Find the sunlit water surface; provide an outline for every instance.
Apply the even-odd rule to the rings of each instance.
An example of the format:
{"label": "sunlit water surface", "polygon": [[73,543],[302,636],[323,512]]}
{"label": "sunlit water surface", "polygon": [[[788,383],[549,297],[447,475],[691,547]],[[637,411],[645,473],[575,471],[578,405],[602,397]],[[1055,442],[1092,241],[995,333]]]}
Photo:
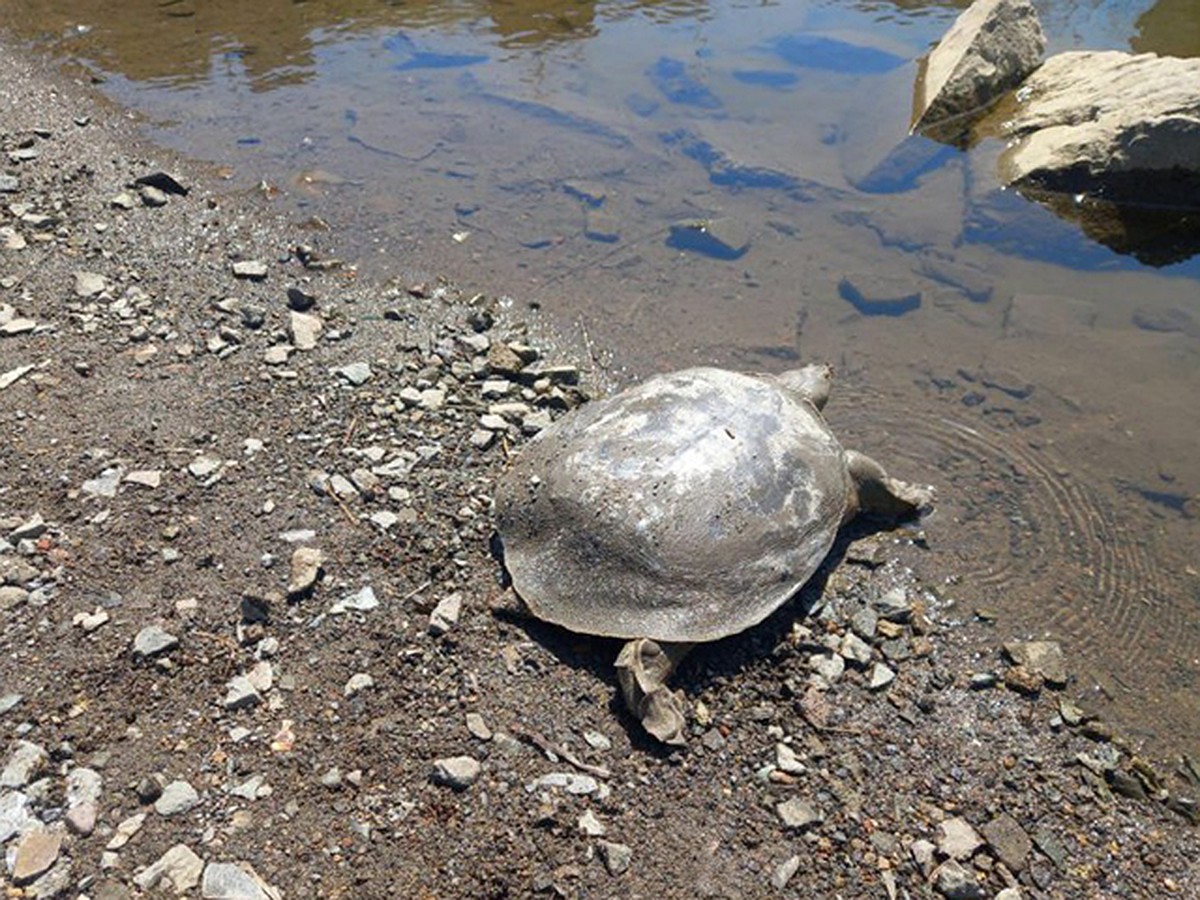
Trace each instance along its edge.
{"label": "sunlit water surface", "polygon": [[[916,60],[955,18],[956,4],[872,0],[612,2],[541,0],[382,3],[192,0],[80,3],[0,0],[0,21],[19,37],[89,68],[117,100],[143,112],[156,139],[228,168],[234,186],[275,185],[282,208],[332,223],[335,246],[369,272],[442,271],[483,291],[536,304],[562,328],[580,331],[619,379],[699,362],[775,370],[808,360],[834,361],[842,379],[828,413],[841,434],[904,476],[937,483],[942,501],[926,528],[930,550],[927,576],[968,615],[978,605],[999,611],[998,634],[1063,638],[1080,677],[1075,689],[1161,753],[1200,749],[1200,576],[1196,568],[1200,427],[1200,267],[1195,220],[1176,220],[1166,244],[1137,233],[1094,240],[1080,224],[997,187],[993,174],[998,144],[985,142],[968,154],[920,140],[905,141]],[[1052,51],[1110,47],[1200,55],[1200,1],[1041,0],[1038,4]],[[902,301],[871,307],[859,295],[881,291]],[[709,235],[678,226],[694,219],[717,220]]]}

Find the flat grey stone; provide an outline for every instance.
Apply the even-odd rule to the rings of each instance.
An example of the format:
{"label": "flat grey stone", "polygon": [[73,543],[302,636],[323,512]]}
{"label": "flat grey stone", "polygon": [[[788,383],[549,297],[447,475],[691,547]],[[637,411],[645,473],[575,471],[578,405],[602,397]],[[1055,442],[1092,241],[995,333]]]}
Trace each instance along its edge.
{"label": "flat grey stone", "polygon": [[143,891],[157,890],[163,892],[170,890],[177,894],[186,893],[199,884],[204,866],[204,861],[183,843],[175,845],[168,850],[156,861],[133,878],[134,883]]}
{"label": "flat grey stone", "polygon": [[1032,842],[1025,830],[1016,819],[1007,813],[1002,813],[981,827],[982,835],[995,855],[1014,873],[1021,871],[1024,867],[1032,848]]}
{"label": "flat grey stone", "polygon": [[778,890],[782,890],[786,887],[800,867],[801,859],[799,855],[793,855],[776,867],[772,873],[770,880],[771,886]]}
{"label": "flat grey stone", "polygon": [[163,792],[154,804],[155,811],[160,815],[165,817],[187,812],[199,804],[200,798],[196,791],[187,781],[178,780],[168,784],[163,788]]}
{"label": "flat grey stone", "polygon": [[945,820],[938,825],[935,831],[935,841],[939,851],[944,855],[956,860],[968,860],[983,845],[984,841],[971,825],[963,817],[954,817]]}
{"label": "flat grey stone", "polygon": [[0,788],[21,788],[33,781],[48,766],[49,758],[47,752],[40,744],[18,739],[0,774]]}
{"label": "flat grey stone", "polygon": [[94,496],[109,498],[115,497],[124,471],[116,466],[104,470],[95,478],[82,482],[81,489],[84,493]]}
{"label": "flat grey stone", "polygon": [[989,894],[985,887],[978,882],[973,873],[955,860],[950,859],[938,867],[933,876],[934,888],[949,900],[986,900]]}
{"label": "flat grey stone", "polygon": [[463,599],[462,594],[457,591],[441,599],[431,614],[429,626],[429,632],[437,637],[450,631],[457,624],[461,611]]}
{"label": "flat grey stone", "polygon": [[254,707],[262,702],[262,695],[251,682],[249,678],[243,675],[238,675],[229,680],[226,686],[226,694],[222,704],[227,711],[235,711]]}
{"label": "flat grey stone", "polygon": [[353,611],[359,611],[363,612],[373,610],[379,606],[379,602],[372,587],[368,585],[334,603],[328,611],[332,614],[342,614]]}
{"label": "flat grey stone", "polygon": [[233,275],[237,278],[258,281],[265,280],[268,275],[268,268],[266,264],[260,261],[252,260],[234,262],[231,267]]}
{"label": "flat grey stone", "polygon": [[632,849],[625,844],[601,840],[597,844],[597,848],[606,868],[610,875],[615,877],[624,874],[630,867],[632,860]]}
{"label": "flat grey stone", "polygon": [[896,676],[894,671],[886,665],[882,663],[876,663],[872,668],[868,680],[868,687],[872,690],[881,690],[891,684],[894,680]]}
{"label": "flat grey stone", "polygon": [[344,379],[350,384],[354,386],[359,386],[365,383],[371,379],[373,375],[371,368],[366,362],[357,362],[333,369],[333,372]]}
{"label": "flat grey stone", "polygon": [[14,836],[27,829],[38,821],[32,814],[30,810],[30,801],[27,795],[18,791],[5,791],[0,793],[0,844],[4,844]]}
{"label": "flat grey stone", "polygon": [[551,772],[540,777],[526,787],[527,791],[532,792],[541,789],[560,789],[570,794],[582,796],[594,794],[599,790],[599,782],[590,775],[570,772]]}
{"label": "flat grey stone", "polygon": [[477,781],[481,773],[481,765],[478,760],[468,756],[458,756],[435,760],[431,777],[435,783],[459,791],[465,790]]}
{"label": "flat grey stone", "polygon": [[140,630],[135,637],[133,644],[134,655],[144,658],[152,658],[174,650],[179,646],[179,639],[157,625],[150,625]]}
{"label": "flat grey stone", "polygon": [[207,900],[283,900],[283,894],[278,890],[261,879],[248,863],[209,863],[204,871],[201,887],[201,896]]}
{"label": "flat grey stone", "polygon": [[776,812],[783,825],[788,828],[801,830],[823,822],[823,815],[811,804],[800,797],[794,797],[776,805]]}
{"label": "flat grey stone", "polygon": [[83,271],[74,273],[74,293],[81,298],[91,298],[105,291],[108,287],[108,280],[100,274]]}
{"label": "flat grey stone", "polygon": [[1004,644],[1004,651],[1015,663],[1043,677],[1048,684],[1057,687],[1066,686],[1068,679],[1068,675],[1065,657],[1061,645],[1053,641],[1031,641],[1027,642],[1009,642]]}

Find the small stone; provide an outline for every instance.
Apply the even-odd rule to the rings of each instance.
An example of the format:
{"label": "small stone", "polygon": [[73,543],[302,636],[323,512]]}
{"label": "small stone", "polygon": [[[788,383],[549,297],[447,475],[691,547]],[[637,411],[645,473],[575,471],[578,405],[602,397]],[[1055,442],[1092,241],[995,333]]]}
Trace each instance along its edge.
{"label": "small stone", "polygon": [[870,663],[872,655],[872,647],[851,630],[843,636],[838,652],[846,661],[861,668],[865,667]]}
{"label": "small stone", "polygon": [[374,687],[375,681],[371,674],[359,672],[351,676],[344,686],[343,692],[346,697],[351,697],[363,691]]}
{"label": "small stone", "polygon": [[286,294],[288,307],[292,310],[299,312],[306,312],[314,307],[317,301],[316,295],[297,287],[293,286],[287,288]]}
{"label": "small stone", "polygon": [[777,890],[783,890],[793,877],[800,867],[801,859],[799,855],[794,855],[778,865],[772,873],[770,880],[771,885]]}
{"label": "small stone", "polygon": [[473,431],[469,437],[469,442],[473,448],[481,452],[487,450],[495,443],[496,433],[482,428]]}
{"label": "small stone", "polygon": [[143,891],[155,890],[162,892],[169,889],[178,894],[186,893],[199,884],[204,865],[203,861],[188,847],[181,843],[168,849],[159,859],[133,878],[134,883]]}
{"label": "small stone", "polygon": [[986,900],[988,893],[985,888],[976,881],[972,873],[955,860],[950,859],[938,867],[934,874],[933,880],[935,889],[949,900]]}
{"label": "small stone", "polygon": [[84,481],[81,485],[81,492],[94,496],[108,498],[115,497],[123,472],[119,467],[105,469],[95,478]]}
{"label": "small stone", "polygon": [[610,875],[615,877],[623,874],[629,869],[632,859],[632,849],[624,844],[601,840],[597,844],[597,848],[606,868]]}
{"label": "small stone", "polygon": [[446,634],[457,624],[461,611],[463,598],[461,593],[455,592],[441,599],[430,616],[429,631],[433,635],[438,636]]}
{"label": "small stone", "polygon": [[37,323],[35,320],[26,318],[14,318],[0,325],[0,336],[15,336],[32,332],[36,329]]}
{"label": "small stone", "polygon": [[167,205],[168,201],[168,197],[166,193],[156,187],[149,185],[143,185],[138,190],[138,194],[143,204],[148,207],[153,208],[158,208]]}
{"label": "small stone", "polygon": [[133,194],[128,191],[123,191],[110,198],[109,203],[113,207],[124,210],[132,210],[136,207],[136,202]]}
{"label": "small stone", "polygon": [[26,794],[16,791],[0,792],[0,844],[4,844],[16,835],[27,830],[31,826],[35,825],[39,821],[30,813],[30,800]]}
{"label": "small stone", "polygon": [[995,687],[998,682],[997,674],[990,672],[972,673],[969,680],[969,687],[973,690],[985,690]]}
{"label": "small stone", "polygon": [[807,772],[807,767],[800,761],[792,747],[783,743],[777,743],[775,748],[776,754],[776,766],[779,770],[792,775],[800,775]]}
{"label": "small stone", "polygon": [[321,573],[325,555],[320,549],[308,547],[296,549],[292,556],[289,582],[287,590],[288,598],[294,600],[306,596],[312,589]]}
{"label": "small stone", "polygon": [[1004,682],[1007,687],[1015,692],[1029,696],[1037,695],[1044,686],[1045,680],[1041,675],[1020,665],[1014,665],[1007,669],[1004,675]]}
{"label": "small stone", "polygon": [[368,585],[334,603],[328,611],[332,614],[342,614],[352,611],[369,611],[379,607],[379,602],[372,587]]}
{"label": "small stone", "polygon": [[233,711],[255,707],[262,702],[262,695],[245,675],[238,675],[229,680],[226,687],[226,695],[223,702],[224,708],[229,711]]}
{"label": "small stone", "polygon": [[84,298],[91,298],[105,291],[108,287],[108,280],[103,276],[96,273],[82,271],[74,273],[74,291],[77,297]]}
{"label": "small stone", "polygon": [[601,837],[607,833],[607,829],[591,809],[587,809],[579,817],[577,821],[578,830],[583,834],[590,837]]}
{"label": "small stone", "polygon": [[476,712],[466,713],[465,721],[468,731],[472,736],[482,741],[488,741],[492,739],[493,733],[486,723],[482,715]]}
{"label": "small stone", "polygon": [[1004,651],[1014,663],[1043,678],[1048,685],[1059,688],[1067,686],[1068,676],[1065,658],[1061,645],[1053,641],[1030,641],[1028,642],[1009,642],[1004,645]]}
{"label": "small stone", "polygon": [[132,837],[140,831],[147,817],[147,813],[138,813],[123,820],[118,824],[112,837],[106,845],[106,849],[114,851],[120,849],[126,845]]}
{"label": "small stone", "polygon": [[110,617],[106,610],[101,607],[97,607],[94,612],[90,613],[82,612],[75,615],[72,620],[73,624],[87,633],[93,632],[108,622]]}
{"label": "small stone", "polygon": [[792,829],[801,830],[813,825],[819,824],[823,821],[823,817],[817,809],[805,800],[794,797],[776,805],[776,812],[784,826]]}
{"label": "small stone", "polygon": [[178,638],[156,625],[151,625],[140,630],[134,639],[133,652],[135,656],[148,659],[170,652],[179,646]]}
{"label": "small stone", "polygon": [[204,479],[208,478],[219,471],[224,464],[222,459],[209,455],[201,455],[191,462],[187,467],[189,472],[198,479]]}
{"label": "small stone", "polygon": [[294,348],[285,344],[277,344],[268,348],[263,354],[263,364],[270,366],[278,366],[286,364],[290,355]]}
{"label": "small stone", "polygon": [[233,262],[231,269],[235,278],[257,281],[261,281],[266,279],[268,275],[268,268],[266,264],[260,261],[250,260]]}
{"label": "small stone", "polygon": [[872,608],[883,618],[893,622],[904,622],[908,620],[911,614],[911,606],[906,590],[902,587],[897,586],[889,590],[872,602]]}
{"label": "small stone", "polygon": [[467,789],[477,781],[481,772],[481,763],[472,757],[466,756],[453,757],[440,759],[435,761],[431,777],[434,783],[460,791]]}
{"label": "small stone", "polygon": [[937,827],[935,833],[935,841],[939,851],[944,855],[956,860],[968,860],[983,845],[984,841],[971,825],[961,816],[943,820]]}
{"label": "small stone", "polygon": [[40,514],[35,514],[28,519],[20,523],[9,532],[9,540],[15,543],[24,540],[33,540],[43,535],[47,530],[49,526]]}
{"label": "small stone", "polygon": [[583,737],[586,743],[593,749],[599,751],[607,751],[612,749],[612,741],[605,735],[599,732],[592,730],[588,730],[583,733]]}
{"label": "small stone", "polygon": [[324,328],[323,322],[318,316],[294,311],[289,314],[289,335],[296,349],[302,351],[310,351],[316,347]]}
{"label": "small stone", "polygon": [[205,867],[201,888],[201,896],[206,900],[283,900],[283,895],[279,890],[263,881],[248,863],[210,863]]}
{"label": "small stone", "polygon": [[350,384],[354,386],[359,386],[372,379],[373,373],[368,363],[362,362],[357,362],[331,370],[337,375],[343,378]]}
{"label": "small stone", "polygon": [[14,609],[28,601],[30,592],[18,586],[0,586],[0,612],[5,612]]}
{"label": "small stone", "polygon": [[844,674],[845,666],[845,661],[841,656],[823,653],[812,654],[809,660],[809,664],[819,678],[829,685],[835,684]]}
{"label": "small stone", "polygon": [[89,836],[95,828],[98,812],[95,802],[85,801],[72,806],[67,812],[64,818],[65,824],[72,833],[82,836]]}
{"label": "small stone", "polygon": [[552,772],[540,777],[525,787],[530,792],[542,789],[560,789],[569,794],[583,796],[597,793],[600,788],[599,782],[591,776],[572,772]]}
{"label": "small stone", "polygon": [[1016,819],[1007,813],[1003,813],[984,825],[981,830],[983,837],[997,858],[1014,873],[1021,871],[1024,867],[1032,847],[1031,839]]}
{"label": "small stone", "polygon": [[13,883],[18,886],[29,884],[51,868],[58,858],[62,846],[63,834],[62,830],[37,827],[25,833],[16,846],[10,871]]}
{"label": "small stone", "polygon": [[196,791],[187,781],[177,780],[166,785],[161,795],[154,803],[155,811],[160,815],[166,817],[189,811],[200,803],[200,798]]}
{"label": "small stone", "polygon": [[872,668],[868,680],[868,687],[872,690],[882,690],[891,684],[894,680],[896,676],[894,671],[886,665],[882,663],[876,663]]}
{"label": "small stone", "polygon": [[258,661],[246,674],[246,679],[253,688],[261,694],[269,693],[273,685],[273,668],[270,662],[264,661]]}
{"label": "small stone", "polygon": [[340,768],[335,766],[324,773],[321,777],[320,781],[323,786],[332,790],[340,788],[343,782],[342,774]]}

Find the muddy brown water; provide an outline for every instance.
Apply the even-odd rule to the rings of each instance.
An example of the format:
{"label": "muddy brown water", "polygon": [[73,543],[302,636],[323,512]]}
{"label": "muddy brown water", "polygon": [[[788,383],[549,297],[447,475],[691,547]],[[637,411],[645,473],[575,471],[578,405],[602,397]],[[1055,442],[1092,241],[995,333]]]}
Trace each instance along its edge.
{"label": "muddy brown water", "polygon": [[[941,503],[923,528],[930,548],[926,576],[965,618],[980,606],[996,611],[998,636],[1051,636],[1067,642],[1079,676],[1076,691],[1158,752],[1200,752],[1200,461],[1200,236],[1195,218],[1158,219],[1116,232],[1098,230],[1087,204],[1061,203],[1056,211],[996,187],[992,174],[999,145],[986,143],[966,154],[923,141],[904,141],[916,59],[965,5],[918,2],[562,2],[558,0],[431,2],[68,2],[0,0],[0,28],[93,73],[114,98],[143,114],[155,139],[227,168],[233,188],[273,184],[282,208],[332,223],[339,252],[357,249],[364,272],[443,271],[490,294],[507,294],[583,337],[612,377],[622,382],[657,370],[703,363],[776,370],[814,359],[835,362],[841,381],[828,412],[839,432],[904,476],[935,483]],[[1199,0],[1141,2],[1041,0],[1038,5],[1053,51],[1082,47],[1200,55]],[[717,222],[705,232],[678,226],[696,219]],[[873,292],[894,298],[889,305],[863,302]]]}

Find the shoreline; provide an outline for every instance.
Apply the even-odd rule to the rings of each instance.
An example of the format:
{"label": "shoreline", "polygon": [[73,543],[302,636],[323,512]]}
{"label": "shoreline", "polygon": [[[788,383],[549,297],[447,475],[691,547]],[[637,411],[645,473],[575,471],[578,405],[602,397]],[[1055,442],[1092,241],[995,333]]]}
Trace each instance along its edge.
{"label": "shoreline", "polygon": [[[212,173],[144,143],[121,113],[43,65],[0,43],[5,184],[0,222],[0,306],[34,325],[0,338],[0,376],[25,369],[0,391],[0,425],[8,435],[0,491],[5,630],[4,731],[5,801],[22,834],[4,839],[21,863],[25,896],[130,897],[204,879],[215,866],[245,863],[284,896],[826,896],[1137,897],[1200,894],[1196,833],[1164,802],[1123,797],[1156,787],[1130,748],[1055,692],[1002,662],[981,621],[959,622],[908,564],[922,553],[918,529],[853,536],[824,575],[760,627],[698,651],[677,677],[693,720],[688,752],[664,754],[638,733],[614,700],[613,645],[494,615],[498,565],[490,556],[489,488],[508,448],[584,398],[569,383],[534,386],[521,343],[586,373],[585,354],[440,279],[369,285],[332,260],[346,249],[282,221],[267,202],[222,194]],[[483,428],[480,416],[508,402],[503,428]],[[609,777],[590,775],[545,745],[561,747]],[[446,775],[444,762],[464,759],[473,777]],[[1164,773],[1171,797],[1188,796],[1185,780]],[[876,663],[893,679],[871,688]],[[169,170],[187,193],[152,175]]]}

